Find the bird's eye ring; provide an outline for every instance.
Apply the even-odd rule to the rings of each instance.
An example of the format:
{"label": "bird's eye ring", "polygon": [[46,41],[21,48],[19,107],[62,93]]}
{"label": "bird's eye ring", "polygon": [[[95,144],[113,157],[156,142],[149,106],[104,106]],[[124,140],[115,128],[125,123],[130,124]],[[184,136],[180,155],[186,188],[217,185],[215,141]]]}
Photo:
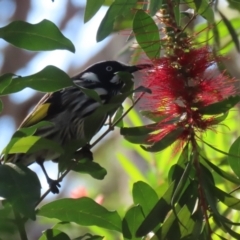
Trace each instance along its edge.
{"label": "bird's eye ring", "polygon": [[108,71],[112,71],[113,68],[111,66],[107,66],[106,69]]}

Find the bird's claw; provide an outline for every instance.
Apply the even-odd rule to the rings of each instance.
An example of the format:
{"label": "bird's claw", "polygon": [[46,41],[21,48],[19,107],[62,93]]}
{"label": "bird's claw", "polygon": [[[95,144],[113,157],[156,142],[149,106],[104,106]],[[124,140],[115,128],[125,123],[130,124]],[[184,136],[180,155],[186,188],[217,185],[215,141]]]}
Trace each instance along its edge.
{"label": "bird's claw", "polygon": [[58,194],[59,193],[59,189],[61,186],[58,180],[54,180],[49,178],[48,181],[49,187],[51,192],[55,194]]}

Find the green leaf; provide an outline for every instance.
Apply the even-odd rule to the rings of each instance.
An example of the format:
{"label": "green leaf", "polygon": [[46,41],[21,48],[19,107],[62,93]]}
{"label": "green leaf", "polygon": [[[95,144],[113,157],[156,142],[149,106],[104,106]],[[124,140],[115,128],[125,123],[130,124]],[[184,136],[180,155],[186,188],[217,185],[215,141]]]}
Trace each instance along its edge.
{"label": "green leaf", "polygon": [[[47,150],[45,149],[52,150],[60,154],[63,153],[63,149],[62,148],[57,142],[47,139],[36,136],[26,136],[28,137],[23,137],[16,140],[15,138],[12,139],[6,148],[8,152],[5,151],[4,153],[12,154],[17,153],[25,153],[29,154],[42,150]],[[12,140],[13,140],[14,143],[12,145]],[[8,146],[11,146],[9,149]]]}
{"label": "green leaf", "polygon": [[30,127],[26,128],[21,128],[15,132],[7,146],[3,149],[2,154],[4,153],[5,154],[4,159],[5,161],[7,158],[7,154],[8,156],[9,151],[14,145],[14,144],[22,138],[24,137],[33,135],[38,128],[48,126],[53,124],[51,123],[46,121],[42,121]]}
{"label": "green leaf", "polygon": [[224,171],[215,165],[211,162],[204,158],[202,158],[214,171],[215,172],[222,177],[233,183],[240,185],[240,179],[236,178],[235,176],[225,171]]}
{"label": "green leaf", "polygon": [[154,122],[158,122],[157,123],[162,121],[162,120],[166,118],[166,116],[162,115],[160,116],[156,113],[148,111],[140,111],[141,115],[148,118]]}
{"label": "green leaf", "polygon": [[143,238],[139,237],[135,237],[136,231],[140,225],[144,218],[141,207],[139,206],[134,206],[128,210],[124,218],[123,219],[122,226],[122,230],[124,238],[124,239],[139,240]]}
{"label": "green leaf", "polygon": [[69,236],[65,233],[60,231],[61,230],[55,229],[48,229],[44,231],[42,236],[38,239],[41,240],[71,240]]}
{"label": "green leaf", "polygon": [[159,30],[153,19],[146,12],[142,10],[138,10],[135,15],[133,22],[133,31],[135,35],[137,41],[140,46],[149,58],[152,59],[158,58],[160,54],[161,45],[159,33]]}
{"label": "green leaf", "polygon": [[180,0],[175,0],[174,3],[173,10],[175,19],[177,26],[180,26],[181,22],[181,18],[180,7]]}
{"label": "green leaf", "polygon": [[73,222],[80,225],[85,226],[91,226],[95,225],[100,227],[121,232],[122,231],[121,226],[121,219],[116,211],[109,211],[102,206],[98,204],[93,200],[86,197],[76,199],[62,199],[51,202],[41,207],[37,215],[44,216],[50,218],[55,218],[61,221],[66,221]]}
{"label": "green leaf", "polygon": [[15,75],[11,73],[7,73],[1,76],[0,77],[0,93],[2,93],[7,86],[11,83],[13,76],[15,76]]}
{"label": "green leaf", "polygon": [[[117,120],[118,122],[118,119],[122,117],[124,109],[123,106],[120,106],[117,111],[115,115],[113,120],[112,121],[114,124]],[[114,125],[121,128],[122,128],[124,124],[123,123],[123,118],[121,121],[116,124],[118,125]]]}
{"label": "green leaf", "polygon": [[90,175],[94,178],[96,179],[103,180],[107,173],[106,169],[105,169],[98,164],[99,163],[94,162],[87,160],[89,161],[82,162],[78,162],[70,169],[76,172],[89,174]]}
{"label": "green leaf", "polygon": [[174,181],[169,187],[165,193],[159,200],[156,205],[155,205],[151,211],[146,217],[138,229],[136,233],[136,235],[137,237],[144,236],[153,230],[158,224],[163,222],[166,216],[171,209],[170,201],[171,201],[172,196],[174,188]]}
{"label": "green leaf", "polygon": [[224,113],[228,111],[237,104],[240,100],[240,96],[232,96],[220,102],[214,103],[205,107],[199,109],[199,113],[209,115],[213,115],[220,114]]}
{"label": "green leaf", "polygon": [[[229,164],[233,171],[238,177],[239,178],[240,178],[240,137],[238,137],[233,143],[230,148],[229,153],[231,155],[228,155],[228,160]],[[239,157],[237,157],[238,155]]]}
{"label": "green leaf", "polygon": [[227,193],[216,187],[215,188],[215,194],[218,199],[227,206],[232,209],[239,210],[240,210],[240,199],[236,198],[233,196]]}
{"label": "green leaf", "polygon": [[208,1],[209,0],[200,0],[202,1],[196,0],[191,1],[185,0],[184,1],[189,7],[193,9],[199,14],[203,17],[210,23],[214,23],[214,14],[211,5]]}
{"label": "green leaf", "polygon": [[0,165],[0,196],[6,198],[10,202],[14,209],[15,209],[24,215],[34,220],[35,218],[35,206],[40,198],[40,192],[41,186],[38,177],[35,173],[25,166],[18,164],[6,163],[8,164]]}
{"label": "green leaf", "polygon": [[19,77],[12,79],[11,83],[5,88],[3,90],[1,94],[0,95],[4,95],[20,91],[25,88],[28,87],[32,88],[38,91],[47,92],[53,92],[66,87],[73,86],[73,82],[65,72],[54,66],[48,66],[44,68],[44,69],[37,73],[29,76],[23,77]]}
{"label": "green leaf", "polygon": [[182,128],[179,128],[172,131],[160,140],[161,141],[156,142],[150,146],[149,147],[141,146],[145,151],[152,152],[158,152],[166,148],[172,144],[177,140],[178,140],[179,136],[182,134],[183,130]]}
{"label": "green leaf", "polygon": [[229,112],[227,112],[223,113],[223,114],[219,116],[214,118],[213,120],[213,124],[217,124],[216,125],[220,123],[225,120],[228,116]]}
{"label": "green leaf", "polygon": [[[175,236],[177,240],[178,239],[188,239],[188,237],[191,237],[195,222],[191,217],[191,213],[186,205],[184,205],[182,209],[178,212],[177,217],[179,220],[180,221],[175,221],[171,228],[172,231],[169,231],[166,239],[175,239]],[[175,235],[178,234],[178,237]]]}
{"label": "green leaf", "polygon": [[99,1],[93,0],[87,0],[87,1],[84,14],[84,23],[88,22],[98,11],[101,7],[105,1],[106,0],[97,0]]}
{"label": "green leaf", "polygon": [[146,145],[149,144],[150,146],[151,142],[149,141],[150,135],[148,134],[144,134],[146,135],[133,136],[129,135],[131,136],[126,135],[125,134],[124,139],[130,142],[130,143],[137,144],[142,144]]}
{"label": "green leaf", "polygon": [[240,46],[238,36],[234,28],[229,20],[218,10],[219,13],[221,17],[229,32],[232,38],[232,42],[233,41],[238,52],[240,52]]}
{"label": "green leaf", "polygon": [[65,37],[60,31],[55,24],[50,21],[45,19],[39,23],[35,24],[31,24],[26,22],[20,21],[13,21],[8,25],[0,29],[0,38],[1,38],[17,47],[33,51],[41,51],[48,50],[63,49],[68,50],[72,52],[76,52],[74,46],[70,40]]}
{"label": "green leaf", "polygon": [[53,123],[51,122],[46,121],[42,121],[32,126],[24,128],[21,128],[15,133],[19,132],[23,133],[25,136],[29,136],[34,134],[35,133],[37,129],[44,127],[51,126],[53,126]]}
{"label": "green leaf", "polygon": [[173,175],[173,179],[175,177],[175,181],[177,182],[177,184],[172,197],[171,204],[174,209],[174,204],[177,203],[182,193],[184,188],[186,187],[192,166],[193,159],[192,159],[187,163],[186,167],[180,177],[179,181],[177,181],[178,179]]}
{"label": "green leaf", "polygon": [[151,16],[155,15],[157,11],[161,8],[162,4],[162,0],[151,0],[150,3],[149,7],[149,11]]}
{"label": "green leaf", "polygon": [[156,204],[158,201],[158,196],[154,189],[146,183],[142,181],[137,181],[139,182],[134,183],[132,192],[134,203],[135,205],[140,204],[141,207],[144,214],[145,215],[149,214],[149,213]]}
{"label": "green leaf", "polygon": [[137,0],[115,0],[111,5],[108,10],[101,23],[98,29],[97,36],[97,42],[101,41],[111,34],[113,30],[115,19],[119,16],[126,16],[135,6],[137,4]]}
{"label": "green leaf", "polygon": [[93,89],[89,89],[76,85],[79,89],[80,88],[83,93],[90,98],[101,104],[102,104],[102,101],[98,93]]}
{"label": "green leaf", "polygon": [[120,129],[120,134],[124,136],[138,136],[145,135],[152,132],[156,130],[157,124],[158,123],[153,123],[155,124],[143,125],[145,126],[131,127],[125,127]]}

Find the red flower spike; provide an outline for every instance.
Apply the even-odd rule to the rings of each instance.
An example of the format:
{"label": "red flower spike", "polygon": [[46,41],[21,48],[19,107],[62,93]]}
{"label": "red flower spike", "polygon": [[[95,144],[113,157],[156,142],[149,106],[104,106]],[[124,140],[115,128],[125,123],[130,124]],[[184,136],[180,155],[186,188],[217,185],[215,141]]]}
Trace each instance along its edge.
{"label": "red flower spike", "polygon": [[172,55],[158,59],[154,62],[155,67],[149,71],[145,81],[145,86],[151,89],[153,94],[144,95],[142,104],[144,109],[152,112],[157,116],[165,115],[166,117],[163,121],[159,122],[155,130],[149,139],[150,143],[159,141],[172,131],[180,127],[184,129],[178,140],[182,142],[187,141],[191,136],[195,135],[196,131],[201,132],[212,128],[215,123],[215,117],[206,117],[201,114],[198,109],[223,100],[233,95],[237,94],[233,79],[227,76],[224,72],[220,73],[216,68],[216,64],[222,59],[219,57],[215,57],[208,46],[189,50],[176,49]]}

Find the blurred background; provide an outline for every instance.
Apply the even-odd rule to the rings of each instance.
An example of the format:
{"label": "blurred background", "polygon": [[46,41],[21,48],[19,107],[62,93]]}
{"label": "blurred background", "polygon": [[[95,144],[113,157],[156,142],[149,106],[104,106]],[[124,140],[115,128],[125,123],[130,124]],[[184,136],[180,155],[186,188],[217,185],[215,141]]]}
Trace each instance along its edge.
{"label": "blurred background", "polygon": [[[31,52],[17,48],[0,39],[0,61],[1,75],[10,72],[18,75],[25,76],[36,73],[48,65],[53,65],[65,71],[71,76],[81,71],[86,67],[98,61],[115,59],[129,64],[131,57],[131,52],[120,54],[125,45],[128,34],[124,33],[116,33],[99,43],[96,42],[96,33],[99,25],[107,10],[107,6],[101,8],[99,12],[90,21],[85,24],[83,22],[83,17],[86,0],[46,0],[42,1],[30,0],[18,1],[20,0],[0,0],[0,28],[15,20],[22,20],[33,24],[41,21],[47,19],[55,23],[65,36],[71,40],[75,46],[76,50],[75,54],[68,51],[62,50],[47,52]],[[159,187],[160,191],[164,191],[165,187],[163,181],[170,167],[168,163],[174,159],[167,159],[162,155],[152,155],[143,151],[139,146],[131,145],[122,139],[117,128],[108,137],[94,148],[94,160],[106,169],[108,173],[104,180],[100,181],[92,178],[83,174],[71,173],[65,178],[61,184],[61,190],[59,195],[49,194],[44,203],[53,200],[54,198],[90,196],[100,202],[110,210],[115,210],[117,205],[117,210],[121,215],[121,209],[125,209],[132,204],[131,193],[132,183],[139,180],[143,180],[149,182],[156,187]],[[24,118],[44,94],[37,92],[31,89],[26,89],[22,91],[2,98],[4,108],[0,118],[0,151],[4,148],[19,125]],[[29,231],[29,239],[38,239],[43,229],[46,229],[46,224],[50,226],[54,223],[46,223],[43,218],[37,218],[38,222],[32,222],[28,223]],[[239,57],[234,48],[229,53],[226,63],[230,72],[238,78],[240,73],[239,68],[240,61],[236,61]],[[136,111],[131,111],[125,124],[128,125],[141,125],[141,120]],[[48,189],[48,185],[42,173],[37,165],[33,164],[30,168],[37,173],[40,179],[43,193]],[[57,164],[48,161],[45,165],[51,178],[56,179],[57,175]],[[230,16],[227,12],[226,4],[223,0],[218,2],[225,16]],[[232,17],[239,13],[231,10]],[[164,161],[156,161],[161,158]],[[170,149],[166,156],[169,156]],[[95,232],[100,230],[93,229]],[[141,77],[138,75],[137,80]],[[72,235],[76,234],[72,231]]]}

